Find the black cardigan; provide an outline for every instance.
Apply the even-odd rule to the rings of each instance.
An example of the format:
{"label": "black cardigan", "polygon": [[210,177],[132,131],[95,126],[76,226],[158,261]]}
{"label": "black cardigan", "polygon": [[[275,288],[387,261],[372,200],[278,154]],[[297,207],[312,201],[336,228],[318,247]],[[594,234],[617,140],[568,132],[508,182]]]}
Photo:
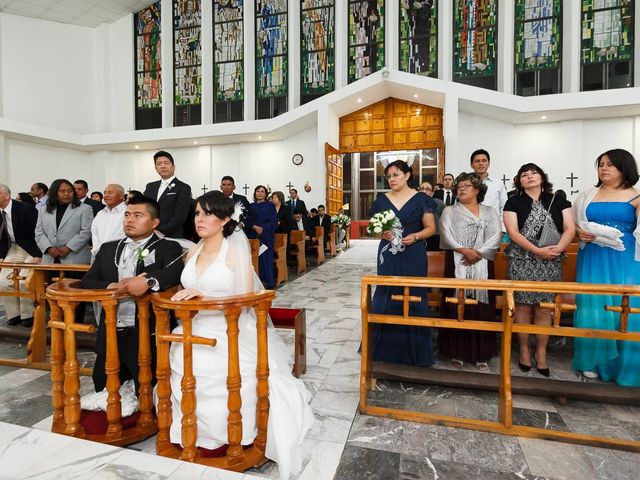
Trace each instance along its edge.
{"label": "black cardigan", "polygon": [[[522,230],[525,222],[531,211],[533,199],[523,192],[521,194],[510,197],[507,201],[504,207],[504,211],[511,211],[516,213],[518,221],[518,229]],[[563,197],[556,196],[551,207],[550,213],[555,225],[561,235],[563,231],[563,220],[562,211],[571,207],[571,203]],[[541,195],[540,200],[544,208],[548,210],[554,195],[546,192]]]}

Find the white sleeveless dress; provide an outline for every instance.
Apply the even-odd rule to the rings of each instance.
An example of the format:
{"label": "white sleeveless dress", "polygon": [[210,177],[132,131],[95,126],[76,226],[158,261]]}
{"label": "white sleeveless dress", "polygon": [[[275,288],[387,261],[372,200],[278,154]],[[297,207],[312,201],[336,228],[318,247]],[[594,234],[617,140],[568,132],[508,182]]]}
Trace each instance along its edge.
{"label": "white sleeveless dress", "polygon": [[[301,444],[314,419],[309,403],[311,398],[302,381],[293,377],[289,361],[290,352],[274,329],[270,328],[268,333],[269,377],[269,393],[270,409],[267,433],[266,456],[278,464],[281,479],[288,479],[291,473],[297,473],[301,468]],[[193,368],[196,379],[197,446],[214,449],[228,443],[227,436],[227,378],[228,350],[226,338],[226,319],[221,311],[200,311],[191,322],[193,335],[218,339],[216,347],[193,345]],[[256,320],[253,310],[244,309],[239,319],[239,349],[242,405],[243,445],[251,444],[256,436],[256,359],[257,355]],[[186,288],[194,288],[210,298],[234,295],[234,271],[226,265],[225,258],[230,246],[225,238],[216,260],[197,277],[196,264],[200,248],[186,264],[181,277],[182,285]],[[181,380],[183,372],[183,344],[172,343],[170,353],[173,421],[170,432],[171,442],[181,444]],[[182,325],[175,328],[174,333],[182,333]]]}

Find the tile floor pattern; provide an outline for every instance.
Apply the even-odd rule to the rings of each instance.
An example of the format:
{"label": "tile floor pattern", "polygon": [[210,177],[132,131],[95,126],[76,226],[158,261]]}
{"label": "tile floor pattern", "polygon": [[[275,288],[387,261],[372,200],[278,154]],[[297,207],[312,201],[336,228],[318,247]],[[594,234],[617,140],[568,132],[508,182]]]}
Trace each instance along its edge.
{"label": "tile floor pattern", "polygon": [[[279,288],[275,306],[307,308],[308,368],[303,380],[313,395],[312,405],[317,421],[303,442],[303,471],[295,478],[304,480],[413,479],[540,479],[636,479],[640,474],[640,454],[586,447],[363,416],[357,414],[360,359],[358,352],[360,333],[360,276],[375,272],[375,241],[354,241],[351,250]],[[124,450],[49,433],[51,422],[50,384],[48,372],[0,366],[0,479],[37,478],[129,478],[176,479],[181,478],[233,479],[278,478],[277,466],[272,461],[243,475],[156,457],[153,438]],[[514,423],[558,429],[608,434],[640,440],[640,408],[576,402],[561,405],[545,398],[516,396],[514,400]],[[495,420],[497,406],[494,393],[447,389],[440,387],[381,381],[369,401],[376,404]],[[570,350],[559,343],[550,349],[550,365],[554,378],[582,381],[569,367]],[[2,340],[0,344],[0,356],[20,356],[24,346],[14,341]],[[90,378],[82,377],[82,392],[93,388]],[[293,343],[292,332],[280,331],[287,342]],[[495,358],[489,371],[497,371]],[[445,360],[437,368],[450,368]]]}

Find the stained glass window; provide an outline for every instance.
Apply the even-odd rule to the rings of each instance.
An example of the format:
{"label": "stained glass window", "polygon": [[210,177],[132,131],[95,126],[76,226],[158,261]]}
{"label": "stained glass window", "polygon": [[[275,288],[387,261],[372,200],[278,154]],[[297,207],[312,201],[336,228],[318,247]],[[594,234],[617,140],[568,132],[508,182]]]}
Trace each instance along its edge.
{"label": "stained glass window", "polygon": [[301,103],[305,103],[334,90],[335,86],[335,64],[334,60],[335,42],[335,8],[334,0],[301,0],[301,28],[302,88]]}
{"label": "stained glass window", "polygon": [[582,73],[582,90],[590,90],[627,87],[632,86],[633,40],[633,0],[582,0],[582,40],[581,51]]}
{"label": "stained glass window", "polygon": [[384,52],[384,24],[385,0],[349,0],[349,9],[348,50],[349,62],[348,79],[349,83],[365,77],[383,68],[385,63]]}
{"label": "stained glass window", "polygon": [[162,116],[161,112],[162,102],[161,77],[161,9],[160,0],[158,2],[134,14],[135,49],[136,67],[136,100],[135,117],[136,129],[157,128],[162,127]]}
{"label": "stained glass window", "polygon": [[515,9],[515,82],[516,93],[525,96],[552,93],[558,93],[560,89],[561,49],[562,0],[516,0]]}
{"label": "stained glass window", "polygon": [[244,38],[243,21],[244,17],[243,0],[214,0],[214,32],[213,36],[214,42],[214,123],[243,120],[244,98]]}
{"label": "stained glass window", "polygon": [[400,3],[400,70],[427,76],[436,77],[438,72],[437,63],[437,0],[406,0]]}
{"label": "stained glass window", "polygon": [[497,68],[498,0],[454,0],[454,14],[453,77],[454,81],[492,89],[496,89]]}
{"label": "stained glass window", "polygon": [[256,80],[257,118],[271,118],[283,113],[287,110],[287,85],[288,23],[287,0],[256,0]]}
{"label": "stained glass window", "polygon": [[173,0],[174,55],[174,91],[175,97],[174,126],[201,124],[201,87],[202,81],[201,28],[201,17],[200,0]]}

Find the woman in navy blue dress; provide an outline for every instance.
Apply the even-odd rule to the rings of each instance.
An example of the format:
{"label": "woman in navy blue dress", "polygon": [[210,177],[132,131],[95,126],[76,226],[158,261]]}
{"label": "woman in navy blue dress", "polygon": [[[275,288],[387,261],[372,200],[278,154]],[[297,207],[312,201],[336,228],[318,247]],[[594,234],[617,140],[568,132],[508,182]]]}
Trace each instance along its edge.
{"label": "woman in navy blue dress", "polygon": [[[389,230],[382,234],[377,257],[377,275],[386,275],[427,277],[427,258],[425,240],[435,233],[434,212],[436,208],[435,203],[429,196],[410,187],[408,183],[412,178],[412,171],[405,161],[397,160],[386,166],[385,172],[391,191],[378,196],[371,209],[371,215],[389,210],[393,211],[403,226],[402,241],[405,250],[393,254],[390,245],[393,235]],[[373,357],[375,361],[380,361],[420,366],[431,366],[434,362],[429,328],[412,326],[377,324],[373,332]],[[391,301],[391,295],[402,294],[404,288],[377,286],[372,301],[372,313],[402,315],[402,301]],[[422,301],[410,303],[409,315],[428,317],[427,290],[422,288],[411,288],[409,294],[422,297]]]}
{"label": "woman in navy blue dress", "polygon": [[274,256],[273,251],[275,240],[275,232],[277,224],[277,216],[275,208],[271,202],[266,200],[268,195],[266,187],[259,185],[254,189],[254,203],[251,204],[251,208],[256,216],[255,222],[247,236],[248,238],[259,239],[262,245],[266,245],[267,249],[259,257],[259,276],[265,287],[269,289],[273,289],[275,284],[274,265]]}

